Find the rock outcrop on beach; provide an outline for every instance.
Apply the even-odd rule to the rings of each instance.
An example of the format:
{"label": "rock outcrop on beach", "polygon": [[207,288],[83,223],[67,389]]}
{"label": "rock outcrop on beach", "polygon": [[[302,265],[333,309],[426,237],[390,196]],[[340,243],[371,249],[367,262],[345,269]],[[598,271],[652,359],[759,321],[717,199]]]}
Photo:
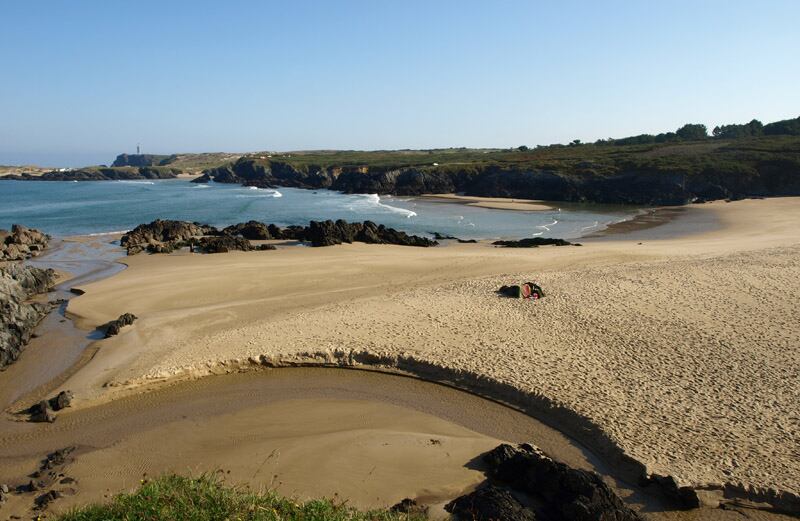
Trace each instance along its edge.
{"label": "rock outcrop on beach", "polygon": [[[494,241],[492,244],[496,246],[515,248],[533,248],[546,245],[563,246],[573,245],[574,244],[563,239],[553,238],[534,237],[532,238],[525,238],[518,240],[502,240]],[[580,246],[580,244],[575,243],[576,246]]]}
{"label": "rock outcrop on beach", "polygon": [[407,246],[428,247],[438,245],[436,241],[423,237],[412,235],[368,221],[361,223],[349,223],[343,220],[332,221],[328,220],[325,221],[311,221],[305,233],[306,240],[310,242],[312,246],[327,246],[344,243],[361,242],[371,244],[390,244]]}
{"label": "rock outcrop on beach", "polygon": [[[596,473],[572,468],[565,464],[552,460],[539,449],[529,444],[522,444],[517,447],[503,444],[485,454],[482,458],[487,467],[488,486],[456,499],[447,505],[446,509],[464,519],[486,520],[497,519],[508,519],[554,521],[642,521],[641,517],[624,503]],[[533,503],[524,507],[511,491],[531,499]]]}
{"label": "rock outcrop on beach", "polygon": [[131,313],[124,313],[116,319],[109,322],[99,328],[104,332],[106,338],[118,335],[123,327],[133,324],[138,317]]}
{"label": "rock outcrop on beach", "polygon": [[50,239],[49,236],[37,230],[28,228],[15,223],[10,231],[0,229],[0,260],[14,261],[23,260],[38,255],[44,251]]}
{"label": "rock outcrop on beach", "polygon": [[89,167],[70,170],[60,170],[52,171],[39,175],[24,173],[17,175],[0,176],[0,180],[48,181],[100,181],[123,180],[140,180],[173,179],[183,172],[179,169],[170,167],[152,166],[142,166],[140,167]]}
{"label": "rock outcrop on beach", "polygon": [[209,226],[185,221],[163,220],[158,219],[150,223],[139,225],[131,231],[122,236],[120,244],[127,249],[128,255],[132,255],[146,250],[152,253],[169,253],[176,247],[181,246],[189,239],[206,235],[218,235],[217,229]]}
{"label": "rock outcrop on beach", "polygon": [[253,247],[249,241],[262,240],[294,240],[308,242],[315,247],[327,246],[345,243],[360,242],[372,244],[390,244],[407,246],[428,247],[438,245],[436,241],[427,238],[409,234],[369,221],[361,223],[349,223],[343,220],[311,221],[307,227],[293,226],[282,228],[275,225],[252,221],[232,225],[220,230],[208,225],[183,221],[157,220],[147,224],[140,225],[121,238],[121,245],[127,248],[129,256],[145,251],[152,253],[169,253],[180,247],[190,246],[200,252],[211,253],[222,253],[235,250],[248,251],[255,249],[273,249],[268,245],[262,245],[258,248]]}
{"label": "rock outcrop on beach", "polygon": [[36,423],[52,423],[56,420],[55,412],[71,406],[73,398],[72,392],[67,390],[59,393],[54,397],[47,400],[42,400],[30,407],[27,411],[29,415],[29,421]]}
{"label": "rock outcrop on beach", "polygon": [[45,270],[16,263],[0,267],[0,368],[14,362],[19,356],[31,337],[34,328],[52,307],[49,303],[33,302],[28,301],[34,295],[47,292],[53,284],[55,279],[55,272],[49,269]]}

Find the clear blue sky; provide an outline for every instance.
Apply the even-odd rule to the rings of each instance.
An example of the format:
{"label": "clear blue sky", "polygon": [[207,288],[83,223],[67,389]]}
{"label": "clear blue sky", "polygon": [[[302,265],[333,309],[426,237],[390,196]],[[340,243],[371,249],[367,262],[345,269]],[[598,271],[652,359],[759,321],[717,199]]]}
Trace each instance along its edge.
{"label": "clear blue sky", "polygon": [[350,149],[518,146],[673,130],[686,121],[715,124],[748,121],[754,117],[766,122],[800,115],[800,0],[733,1],[596,1],[568,2],[435,0],[293,1],[216,1],[2,0],[0,10],[0,163],[36,163],[60,166],[110,162],[117,153],[134,151],[137,141],[149,153],[345,148]]}

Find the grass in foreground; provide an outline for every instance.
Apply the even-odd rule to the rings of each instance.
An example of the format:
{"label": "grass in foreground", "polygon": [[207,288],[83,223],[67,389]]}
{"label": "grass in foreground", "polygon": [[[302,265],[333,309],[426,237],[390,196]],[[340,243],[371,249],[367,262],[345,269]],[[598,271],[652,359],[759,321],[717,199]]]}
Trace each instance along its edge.
{"label": "grass in foreground", "polygon": [[228,521],[415,521],[426,518],[418,516],[379,510],[365,512],[325,499],[301,503],[270,493],[255,493],[243,488],[226,486],[217,477],[205,475],[197,478],[167,475],[145,483],[134,493],[116,495],[109,504],[85,506],[58,517],[59,521]]}

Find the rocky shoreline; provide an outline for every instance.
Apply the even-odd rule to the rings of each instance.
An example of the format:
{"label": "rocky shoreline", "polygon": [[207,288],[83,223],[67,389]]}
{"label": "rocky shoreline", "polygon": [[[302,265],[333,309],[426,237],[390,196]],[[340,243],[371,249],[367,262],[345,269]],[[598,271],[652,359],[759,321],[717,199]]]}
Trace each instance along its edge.
{"label": "rocky shoreline", "polygon": [[263,244],[255,248],[249,241],[266,240],[287,240],[308,242],[313,248],[345,243],[360,242],[372,244],[390,244],[423,247],[437,246],[438,242],[424,237],[413,235],[367,221],[360,223],[349,223],[343,220],[311,221],[308,226],[293,226],[282,228],[272,224],[250,221],[229,226],[221,230],[209,225],[184,221],[164,220],[157,220],[150,223],[140,225],[122,237],[120,243],[127,251],[129,256],[145,251],[152,253],[169,253],[179,248],[188,246],[193,251],[209,253],[222,253],[235,250],[244,251],[259,249],[274,249],[273,245]]}
{"label": "rocky shoreline", "polygon": [[18,358],[30,339],[36,326],[53,307],[48,303],[29,301],[33,296],[48,292],[55,280],[55,272],[49,269],[45,270],[16,263],[0,267],[0,368],[12,363]]}

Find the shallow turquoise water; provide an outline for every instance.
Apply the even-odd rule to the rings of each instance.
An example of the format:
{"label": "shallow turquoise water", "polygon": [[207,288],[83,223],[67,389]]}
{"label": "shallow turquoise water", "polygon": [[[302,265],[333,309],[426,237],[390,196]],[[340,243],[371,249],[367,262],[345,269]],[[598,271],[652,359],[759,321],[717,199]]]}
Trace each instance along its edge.
{"label": "shallow turquoise water", "polygon": [[9,228],[13,222],[37,228],[55,236],[63,236],[124,231],[157,218],[188,220],[222,226],[253,219],[282,226],[307,224],[309,220],[342,219],[353,221],[370,220],[412,233],[423,234],[435,231],[465,238],[529,237],[539,235],[551,237],[574,238],[601,229],[608,224],[632,217],[637,213],[635,208],[570,205],[554,211],[524,212],[482,209],[454,203],[434,203],[413,198],[370,195],[349,195],[326,190],[315,191],[289,188],[271,190],[212,183],[207,185],[193,184],[186,180],[154,181],[49,182],[27,181],[0,181],[0,228]]}

